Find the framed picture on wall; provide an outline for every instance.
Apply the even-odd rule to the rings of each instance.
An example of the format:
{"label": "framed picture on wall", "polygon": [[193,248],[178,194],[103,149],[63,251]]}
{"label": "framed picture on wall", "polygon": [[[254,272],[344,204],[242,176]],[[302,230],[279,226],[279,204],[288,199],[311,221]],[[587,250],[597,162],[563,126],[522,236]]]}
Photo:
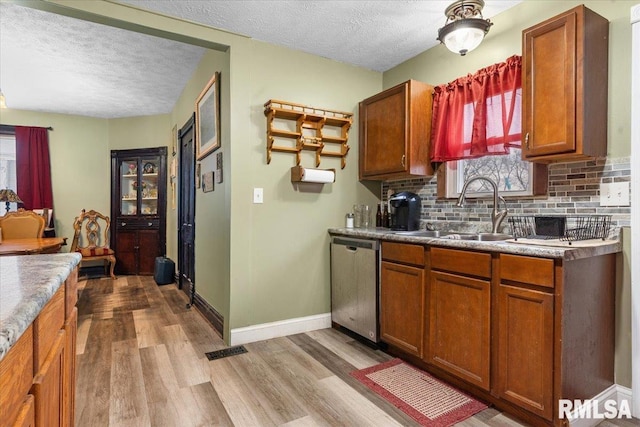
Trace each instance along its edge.
{"label": "framed picture on wall", "polygon": [[220,131],[219,108],[219,74],[217,71],[207,84],[196,100],[195,108],[196,140],[196,155],[198,161],[202,159],[220,147]]}

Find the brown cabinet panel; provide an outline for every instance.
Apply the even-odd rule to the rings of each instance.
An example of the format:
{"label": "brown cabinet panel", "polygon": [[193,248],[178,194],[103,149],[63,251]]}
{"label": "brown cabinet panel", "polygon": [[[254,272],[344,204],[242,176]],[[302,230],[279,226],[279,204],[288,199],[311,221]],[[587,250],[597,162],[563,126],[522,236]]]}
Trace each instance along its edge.
{"label": "brown cabinet panel", "polygon": [[500,276],[501,280],[511,281],[554,288],[554,262],[552,259],[538,258],[526,256],[503,254],[500,257]]}
{"label": "brown cabinet panel", "polygon": [[381,267],[380,326],[380,334],[383,341],[393,345],[411,354],[422,357],[424,326],[424,273],[423,269],[391,263],[382,261]]}
{"label": "brown cabinet panel", "polygon": [[63,327],[65,319],[65,287],[61,286],[56,292],[49,302],[45,306],[33,323],[34,327],[33,333],[34,339],[33,362],[34,362],[33,371],[38,372],[41,368],[46,357],[59,332]]}
{"label": "brown cabinet panel", "polygon": [[154,273],[155,263],[155,258],[162,255],[159,250],[160,246],[157,230],[138,230],[138,245],[141,249],[139,255],[139,261],[138,274],[147,275],[151,275]]}
{"label": "brown cabinet panel", "polygon": [[430,293],[429,342],[428,361],[433,364],[461,378],[486,390],[490,388],[490,321],[491,299],[490,282],[458,275],[432,271],[430,279]]}
{"label": "brown cabinet panel", "polygon": [[491,256],[489,253],[477,252],[444,248],[433,247],[430,249],[431,255],[431,268],[463,274],[487,278],[491,278]]}
{"label": "brown cabinet panel", "polygon": [[409,80],[360,102],[360,144],[359,173],[360,179],[384,180],[390,178],[433,175],[433,171],[429,158],[430,136],[433,86],[413,80]]}
{"label": "brown cabinet panel", "polygon": [[498,358],[497,391],[501,397],[547,419],[552,419],[553,415],[553,308],[554,298],[552,294],[500,284],[498,295]]}
{"label": "brown cabinet panel", "polygon": [[136,274],[137,270],[138,251],[137,248],[137,230],[120,230],[117,234],[115,239],[117,247],[116,257],[117,261],[116,267],[119,274]]}
{"label": "brown cabinet panel", "polygon": [[606,155],[607,138],[608,38],[608,21],[582,5],[523,31],[523,98],[522,133],[524,141],[522,153],[525,160],[546,162],[576,160]]}
{"label": "brown cabinet panel", "polygon": [[2,408],[2,414],[1,419],[9,424],[17,417],[21,402],[23,401],[31,386],[33,378],[33,326],[30,325],[2,360],[0,360],[0,408]]}
{"label": "brown cabinet panel", "polygon": [[59,330],[55,341],[40,370],[34,378],[32,393],[35,398],[35,411],[36,425],[40,426],[55,427],[64,425],[63,412],[64,414],[64,385],[63,376],[65,364],[65,330]]}
{"label": "brown cabinet panel", "polygon": [[[35,427],[35,401],[33,395],[27,395],[27,397],[19,408],[18,415],[16,419],[12,425],[14,427]],[[4,412],[2,416],[5,416]]]}
{"label": "brown cabinet panel", "polygon": [[421,245],[415,245],[411,244],[390,242],[384,241],[382,244],[382,259],[389,261],[393,261],[406,264],[410,264],[423,267],[425,264],[425,247]]}
{"label": "brown cabinet panel", "polygon": [[76,375],[75,363],[77,334],[77,326],[78,310],[75,306],[65,324],[64,328],[66,333],[64,364],[64,375],[62,376],[63,386],[63,414],[64,426],[75,426],[75,397]]}

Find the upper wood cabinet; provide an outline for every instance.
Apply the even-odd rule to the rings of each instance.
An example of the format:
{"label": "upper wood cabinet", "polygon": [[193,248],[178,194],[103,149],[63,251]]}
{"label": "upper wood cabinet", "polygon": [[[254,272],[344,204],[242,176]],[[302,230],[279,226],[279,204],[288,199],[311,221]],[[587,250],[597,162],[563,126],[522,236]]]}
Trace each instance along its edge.
{"label": "upper wood cabinet", "polygon": [[429,160],[433,87],[420,81],[410,80],[361,101],[359,109],[360,130],[359,141],[359,176],[361,180],[380,180],[416,176],[428,176],[434,173]]}
{"label": "upper wood cabinet", "polygon": [[606,19],[581,5],[566,12],[523,31],[523,109],[522,126],[523,144],[522,155],[525,160],[544,162],[575,161],[589,158],[606,156],[607,148],[608,64],[608,39],[609,23]]}

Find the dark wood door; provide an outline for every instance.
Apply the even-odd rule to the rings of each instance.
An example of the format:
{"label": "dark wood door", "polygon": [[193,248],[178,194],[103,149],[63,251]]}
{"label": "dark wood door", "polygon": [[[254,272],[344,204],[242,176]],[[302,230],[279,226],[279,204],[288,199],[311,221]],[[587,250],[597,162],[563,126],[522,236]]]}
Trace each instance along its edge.
{"label": "dark wood door", "polygon": [[150,275],[154,274],[156,257],[164,255],[160,251],[159,235],[157,230],[150,230],[138,230],[137,235],[138,244],[136,245],[140,248],[148,248],[145,250],[140,250],[138,260],[139,260],[138,269],[140,275]]}
{"label": "dark wood door", "polygon": [[195,292],[195,247],[194,243],[195,235],[195,160],[194,128],[195,118],[193,115],[188,122],[182,127],[179,133],[180,157],[179,182],[178,240],[178,252],[179,288],[189,295],[191,299],[190,304],[193,304],[193,296]]}
{"label": "dark wood door", "polygon": [[490,387],[490,281],[436,271],[431,271],[430,282],[430,324],[428,359],[433,364],[461,378],[486,390]]}
{"label": "dark wood door", "polygon": [[[137,274],[138,268],[138,253],[137,230],[133,229],[126,229],[127,224],[125,220],[119,224],[121,227],[115,235],[115,239],[117,251],[117,263],[119,274]],[[121,226],[124,222],[125,226]]]}
{"label": "dark wood door", "polygon": [[424,290],[424,269],[392,263],[384,261],[381,264],[380,327],[380,334],[383,341],[393,345],[411,354],[422,357],[423,342],[424,306],[423,302]]}
{"label": "dark wood door", "polygon": [[552,419],[553,411],[553,294],[501,284],[498,291],[498,354],[497,391],[501,397],[548,419]]}

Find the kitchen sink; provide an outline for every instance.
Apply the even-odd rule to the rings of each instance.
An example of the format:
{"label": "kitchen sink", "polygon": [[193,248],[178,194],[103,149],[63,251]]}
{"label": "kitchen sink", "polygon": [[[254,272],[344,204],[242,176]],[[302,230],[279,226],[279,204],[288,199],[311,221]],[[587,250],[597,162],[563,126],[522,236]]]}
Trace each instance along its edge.
{"label": "kitchen sink", "polygon": [[441,233],[440,237],[445,239],[460,240],[488,241],[504,241],[512,238],[512,236],[508,234],[498,233]]}
{"label": "kitchen sink", "polygon": [[508,234],[498,233],[467,233],[445,232],[434,230],[415,230],[413,231],[392,231],[391,234],[408,236],[419,237],[424,237],[439,238],[455,240],[493,241],[504,241],[512,238],[512,236]]}

